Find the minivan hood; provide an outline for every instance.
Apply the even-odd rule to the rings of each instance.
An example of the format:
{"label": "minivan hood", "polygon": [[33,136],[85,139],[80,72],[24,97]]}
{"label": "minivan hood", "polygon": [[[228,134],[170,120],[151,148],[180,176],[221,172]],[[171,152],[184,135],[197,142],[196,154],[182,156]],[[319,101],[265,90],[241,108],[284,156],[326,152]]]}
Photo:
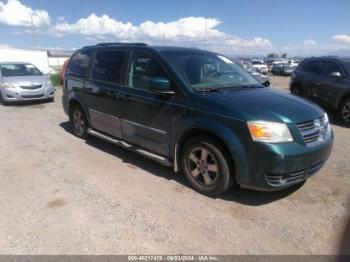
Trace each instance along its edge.
{"label": "minivan hood", "polygon": [[40,75],[36,76],[24,76],[6,77],[2,77],[2,80],[10,83],[14,85],[15,86],[27,86],[31,85],[42,84],[47,80],[47,76],[45,75]]}
{"label": "minivan hood", "polygon": [[288,123],[301,123],[315,119],[323,115],[324,111],[318,106],[301,98],[270,88],[250,88],[248,89],[242,89],[218,92],[208,92],[202,93],[203,99],[210,101],[211,105],[215,105],[216,110],[220,110],[220,113],[230,117],[247,121],[250,120],[260,120],[281,122]]}

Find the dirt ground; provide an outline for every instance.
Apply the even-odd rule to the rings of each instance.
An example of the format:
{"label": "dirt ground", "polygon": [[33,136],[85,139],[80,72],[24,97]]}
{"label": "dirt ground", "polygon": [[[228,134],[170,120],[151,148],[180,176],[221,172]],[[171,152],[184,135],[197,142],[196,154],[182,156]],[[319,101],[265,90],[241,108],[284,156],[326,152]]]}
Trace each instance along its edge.
{"label": "dirt ground", "polygon": [[[258,192],[236,188],[217,198],[210,198],[199,194],[187,187],[184,178],[170,169],[144,158],[94,138],[84,141],[73,136],[61,105],[61,90],[57,91],[56,102],[6,106],[0,106],[0,208],[0,254],[217,254],[337,254],[343,242],[343,238],[350,213],[350,129],[343,127],[331,113],[335,140],[334,149],[331,157],[324,168],[302,186],[275,193]],[[272,77],[273,86],[287,89],[289,79],[284,77]]]}

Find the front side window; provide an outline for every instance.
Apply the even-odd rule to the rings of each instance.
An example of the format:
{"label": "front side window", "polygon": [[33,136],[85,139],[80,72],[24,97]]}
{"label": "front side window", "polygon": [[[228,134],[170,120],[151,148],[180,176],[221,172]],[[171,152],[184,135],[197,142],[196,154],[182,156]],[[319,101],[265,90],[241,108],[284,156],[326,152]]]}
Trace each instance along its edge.
{"label": "front side window", "polygon": [[155,77],[161,77],[169,79],[167,74],[156,60],[150,56],[146,54],[140,53],[133,53],[133,55],[130,64],[128,75],[128,86],[133,88],[145,90],[150,90],[150,80]]}
{"label": "front side window", "polygon": [[261,84],[249,73],[240,66],[224,56],[211,53],[172,51],[163,51],[162,53],[173,67],[176,69],[179,74],[189,86],[191,86],[194,91],[202,91],[206,89],[215,90],[213,89],[234,88],[248,86],[260,86]]}
{"label": "front side window", "polygon": [[332,62],[325,62],[325,67],[324,74],[325,76],[329,76],[331,73],[336,72],[341,72],[339,67],[336,63]]}
{"label": "front side window", "polygon": [[68,74],[73,76],[84,77],[88,77],[89,61],[90,63],[91,51],[89,50],[87,51],[83,51],[75,54],[71,59],[69,63]]}
{"label": "front side window", "polygon": [[105,50],[107,51],[97,51],[93,64],[92,78],[96,80],[114,83],[120,84],[121,80],[121,73],[123,66],[124,61],[125,53],[124,51],[111,51]]}
{"label": "front side window", "polygon": [[37,69],[34,65],[30,64],[2,64],[1,67],[1,76],[6,77],[26,76],[33,76],[42,75],[42,74],[39,69]]}
{"label": "front side window", "polygon": [[345,69],[347,72],[348,76],[350,76],[350,61],[347,61],[343,62],[343,65]]}

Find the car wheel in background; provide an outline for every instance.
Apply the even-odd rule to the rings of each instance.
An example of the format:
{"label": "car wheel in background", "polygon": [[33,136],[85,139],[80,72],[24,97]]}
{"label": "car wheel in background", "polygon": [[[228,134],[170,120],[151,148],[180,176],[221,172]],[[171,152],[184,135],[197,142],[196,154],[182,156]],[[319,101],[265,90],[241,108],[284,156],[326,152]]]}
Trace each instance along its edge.
{"label": "car wheel in background", "polygon": [[6,105],[6,103],[3,99],[1,92],[0,93],[0,105]]}
{"label": "car wheel in background", "polygon": [[80,106],[76,105],[72,108],[71,112],[70,119],[72,125],[73,131],[76,136],[80,138],[85,138],[88,136],[87,132],[88,126],[88,122],[86,118],[85,114]]}
{"label": "car wheel in background", "polygon": [[293,95],[302,96],[303,96],[303,93],[301,87],[297,85],[293,85],[295,86],[292,86],[290,90]]}
{"label": "car wheel in background", "polygon": [[233,164],[223,146],[218,141],[207,136],[201,136],[189,140],[184,146],[182,153],[182,170],[186,178],[194,189],[199,192],[206,195],[213,196],[221,194],[232,186],[234,182]]}
{"label": "car wheel in background", "polygon": [[346,125],[350,125],[350,98],[347,98],[342,102],[339,110],[340,116],[342,120]]}

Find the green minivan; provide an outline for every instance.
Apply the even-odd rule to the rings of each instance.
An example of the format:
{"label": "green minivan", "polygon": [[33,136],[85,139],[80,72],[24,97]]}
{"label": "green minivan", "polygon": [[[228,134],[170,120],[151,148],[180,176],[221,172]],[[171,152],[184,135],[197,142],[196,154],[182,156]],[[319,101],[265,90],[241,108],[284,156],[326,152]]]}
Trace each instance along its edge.
{"label": "green minivan", "polygon": [[108,43],[85,47],[75,52],[69,61],[64,78],[63,107],[69,117],[75,135],[82,138],[91,135],[107,141],[168,166],[172,166],[175,172],[182,172],[195,190],[208,195],[218,195],[227,190],[235,183],[243,187],[259,190],[278,190],[303,182],[321,169],[331,152],[333,137],[327,114],[318,106],[301,98],[273,89],[266,83],[262,84],[248,72],[225,56],[217,53],[191,48],[149,46],[141,43]]}

